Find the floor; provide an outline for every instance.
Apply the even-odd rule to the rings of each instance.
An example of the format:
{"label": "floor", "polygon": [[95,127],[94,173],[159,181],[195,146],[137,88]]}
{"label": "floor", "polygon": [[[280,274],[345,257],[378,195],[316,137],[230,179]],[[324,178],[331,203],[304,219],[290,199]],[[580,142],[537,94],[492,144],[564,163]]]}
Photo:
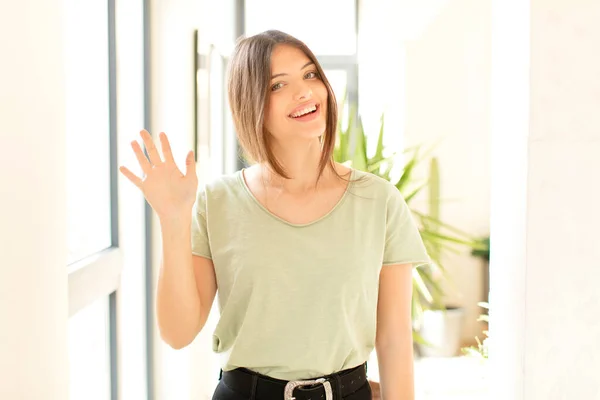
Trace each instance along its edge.
{"label": "floor", "polygon": [[486,364],[476,358],[468,357],[457,357],[455,358],[423,358],[415,362],[415,378],[416,400],[482,400],[488,398],[487,383]]}
{"label": "floor", "polygon": [[[481,400],[488,399],[486,364],[481,360],[471,357],[454,357],[450,358],[420,358],[415,361],[415,382],[416,400]],[[378,371],[375,363],[369,361],[369,378],[378,381]]]}

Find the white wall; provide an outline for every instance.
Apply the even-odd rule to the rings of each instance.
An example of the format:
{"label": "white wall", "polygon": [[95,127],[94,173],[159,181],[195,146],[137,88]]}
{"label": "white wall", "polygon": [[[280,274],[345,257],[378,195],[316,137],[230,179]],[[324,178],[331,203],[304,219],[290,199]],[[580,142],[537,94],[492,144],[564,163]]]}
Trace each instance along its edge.
{"label": "white wall", "polygon": [[67,324],[68,318],[66,252],[65,120],[64,61],[62,37],[63,2],[26,0],[13,3],[0,14],[0,147],[0,253],[2,257],[0,264],[0,398],[20,400],[38,399],[63,400],[68,398]]}
{"label": "white wall", "polygon": [[[433,154],[438,157],[440,166],[442,207],[440,213],[443,221],[473,235],[486,235],[489,231],[490,184],[489,83],[490,79],[491,1],[472,0],[408,1],[395,2],[376,0],[361,3],[360,74],[361,107],[367,115],[367,123],[373,123],[381,111],[386,111],[386,132],[391,136],[389,143],[398,149],[419,144],[427,146],[440,142]],[[481,325],[475,320],[484,310],[476,305],[483,299],[483,266],[480,260],[470,256],[468,248],[462,248],[460,256],[450,253],[443,259],[451,280],[445,284],[448,303],[461,305],[467,310],[462,336],[463,344],[472,344],[476,335],[481,336]],[[418,207],[425,209],[427,198],[414,199]],[[419,176],[424,177],[427,171],[422,169]]]}
{"label": "white wall", "polygon": [[597,283],[600,273],[599,223],[600,183],[598,179],[600,146],[600,74],[600,58],[597,51],[600,46],[600,4],[594,1],[534,0],[530,2],[508,1],[494,5],[494,32],[499,51],[494,56],[493,95],[493,182],[492,231],[495,238],[492,260],[492,360],[494,364],[494,392],[497,399],[600,399],[600,346],[597,339],[600,335],[600,304],[597,293]]}

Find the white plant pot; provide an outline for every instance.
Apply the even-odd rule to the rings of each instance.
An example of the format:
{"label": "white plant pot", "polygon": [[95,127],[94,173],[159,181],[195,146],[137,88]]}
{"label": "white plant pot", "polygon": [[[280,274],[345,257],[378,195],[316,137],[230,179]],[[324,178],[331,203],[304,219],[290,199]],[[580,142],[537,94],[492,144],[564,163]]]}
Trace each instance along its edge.
{"label": "white plant pot", "polygon": [[428,342],[432,346],[424,345],[419,345],[419,349],[422,356],[427,357],[453,357],[460,354],[461,335],[464,319],[465,310],[461,308],[449,308],[446,310],[427,310],[424,312],[420,327],[419,333],[424,340]]}

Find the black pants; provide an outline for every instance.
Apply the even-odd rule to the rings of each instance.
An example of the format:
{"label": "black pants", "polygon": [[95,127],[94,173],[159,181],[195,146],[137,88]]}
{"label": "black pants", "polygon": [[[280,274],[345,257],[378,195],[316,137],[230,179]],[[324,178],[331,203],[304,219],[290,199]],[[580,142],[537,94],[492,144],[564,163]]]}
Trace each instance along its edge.
{"label": "black pants", "polygon": [[[234,391],[224,383],[221,379],[213,394],[212,400],[249,400],[253,398],[238,393]],[[372,400],[372,393],[371,388],[367,380],[364,384],[355,391],[342,398],[345,400]],[[283,400],[283,397],[275,399],[267,398],[262,398],[256,395],[252,400]]]}

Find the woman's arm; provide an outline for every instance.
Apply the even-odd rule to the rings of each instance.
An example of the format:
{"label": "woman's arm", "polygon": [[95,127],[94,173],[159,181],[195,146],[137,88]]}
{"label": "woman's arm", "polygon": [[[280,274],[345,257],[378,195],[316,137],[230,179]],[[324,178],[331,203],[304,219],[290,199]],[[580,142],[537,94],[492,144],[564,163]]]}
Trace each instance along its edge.
{"label": "woman's arm", "polygon": [[178,218],[161,221],[162,243],[163,256],[158,279],[156,304],[157,310],[157,320],[161,337],[167,344],[176,349],[181,349],[191,343],[204,326],[213,303],[217,287],[213,263],[209,259],[192,255],[190,232],[193,218],[187,214]]}
{"label": "woman's arm", "polygon": [[402,265],[389,265],[383,267],[380,274],[379,293],[377,315],[377,325],[376,348],[379,367],[381,398],[385,400],[414,400],[414,367],[411,308],[412,290],[412,265],[407,263]]}

